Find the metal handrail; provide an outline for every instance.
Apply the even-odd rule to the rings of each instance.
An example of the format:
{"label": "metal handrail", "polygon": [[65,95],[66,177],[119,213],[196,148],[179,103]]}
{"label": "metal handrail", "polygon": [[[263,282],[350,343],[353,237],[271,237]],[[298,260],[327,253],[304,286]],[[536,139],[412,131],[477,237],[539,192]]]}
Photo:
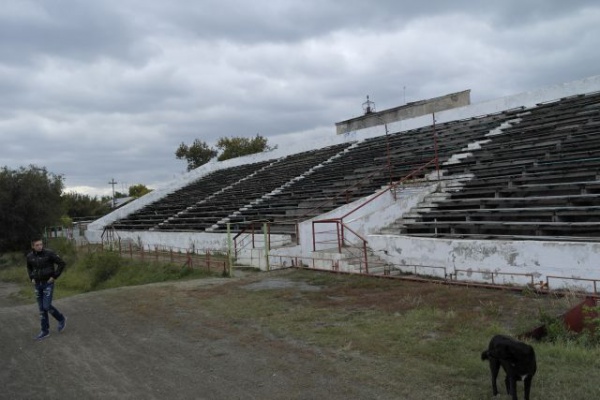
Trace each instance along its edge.
{"label": "metal handrail", "polygon": [[[472,269],[459,269],[455,268],[454,273],[455,277],[459,272],[470,273],[476,273],[484,275],[489,274],[491,277],[492,284],[495,284],[494,275],[499,276],[519,276],[530,277],[532,287],[534,283],[534,275],[530,273],[503,272],[497,271],[474,270]],[[485,277],[482,279],[486,279]]]}
{"label": "metal handrail", "polygon": [[342,220],[373,201],[389,191],[391,191],[412,177],[417,173],[436,161],[435,158],[418,168],[412,171],[407,175],[398,181],[391,183],[387,188],[352,210],[340,217],[341,221]]}
{"label": "metal handrail", "polygon": [[597,289],[597,283],[600,282],[600,279],[583,278],[567,277],[555,276],[551,275],[547,275],[546,278],[546,286],[549,290],[550,288],[550,279],[571,280],[576,281],[593,282],[593,287],[595,296],[596,295],[600,294],[599,293]]}
{"label": "metal handrail", "polygon": [[338,253],[342,253],[342,249],[346,241],[345,230],[347,230],[359,239],[361,244],[360,246],[361,254],[357,257],[363,261],[364,261],[365,269],[366,273],[368,273],[368,269],[367,240],[358,233],[338,219],[327,219],[323,220],[313,221],[313,251],[316,251],[316,236],[314,226],[315,224],[319,224],[334,223],[336,226],[336,237]]}
{"label": "metal handrail", "polygon": [[[255,233],[255,227],[257,223],[261,224],[265,223],[269,224],[271,222],[267,220],[254,220],[252,221],[247,221],[249,226],[243,229],[232,238],[232,240],[234,244],[234,252],[237,256],[238,251],[237,242],[238,244],[237,240],[241,235],[246,234],[249,228],[251,232],[247,234],[252,238],[252,246],[253,250],[255,247],[255,243],[254,239]],[[270,231],[268,234],[270,235]]]}

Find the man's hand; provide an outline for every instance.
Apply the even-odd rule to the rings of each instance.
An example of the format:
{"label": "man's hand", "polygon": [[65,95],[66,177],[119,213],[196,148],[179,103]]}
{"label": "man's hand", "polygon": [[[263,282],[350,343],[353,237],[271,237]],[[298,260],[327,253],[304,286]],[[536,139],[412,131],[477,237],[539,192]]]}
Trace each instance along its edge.
{"label": "man's hand", "polygon": [[49,282],[50,284],[54,282],[54,278],[52,277],[51,276],[48,280],[48,284]]}
{"label": "man's hand", "polygon": [[31,279],[31,283],[34,284],[35,284],[35,279]]}

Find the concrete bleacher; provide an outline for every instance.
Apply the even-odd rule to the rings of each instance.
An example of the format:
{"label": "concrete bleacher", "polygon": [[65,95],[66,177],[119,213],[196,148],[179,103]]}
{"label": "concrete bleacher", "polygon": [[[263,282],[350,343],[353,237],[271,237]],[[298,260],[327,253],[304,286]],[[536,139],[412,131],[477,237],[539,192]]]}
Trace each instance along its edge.
{"label": "concrete bleacher", "polygon": [[[319,263],[318,257],[337,253],[326,248],[329,232],[335,232],[335,226],[312,224],[316,221],[341,220],[366,240],[369,250],[399,270],[435,275],[487,282],[491,277],[511,285],[523,283],[524,274],[540,280],[552,278],[551,286],[572,284],[578,278],[577,289],[590,290],[598,275],[600,224],[600,95],[600,75],[425,116],[309,140],[303,135],[286,136],[286,145],[272,151],[220,162],[214,160],[156,188],[152,192],[89,224],[85,237],[92,243],[100,243],[110,237],[154,247],[191,250],[214,249],[239,256],[240,244],[245,245],[242,264],[265,269],[265,257],[275,265],[290,265],[304,258]],[[381,189],[434,158],[434,131],[437,138],[441,181],[431,166],[410,177],[412,181],[389,190]],[[267,235],[233,235],[226,235],[227,223],[237,233],[254,221],[271,221],[269,245],[262,241]],[[340,147],[317,160],[314,154],[333,145]],[[334,254],[327,265],[339,267],[340,254]],[[115,234],[105,234],[108,227]]]}
{"label": "concrete bleacher", "polygon": [[154,230],[199,231],[210,230],[216,223],[236,214],[240,209],[260,200],[265,195],[285,185],[338,153],[351,144],[349,142],[271,160],[214,171],[198,180],[154,202],[127,216],[112,223],[112,227],[119,230]]}
{"label": "concrete bleacher", "polygon": [[274,191],[278,190],[322,163],[333,157],[351,144],[347,143],[288,156],[277,160],[266,167],[238,182],[220,193],[198,202],[193,206],[180,213],[161,224],[157,227],[162,230],[211,230],[217,227],[219,222],[225,223],[239,213],[255,204],[260,203],[263,197]]}
{"label": "concrete bleacher", "polygon": [[[504,122],[512,117],[512,113],[499,113],[488,116],[441,124],[435,127],[431,126],[406,132],[398,132],[365,140],[349,148],[321,168],[312,171],[276,193],[265,197],[261,202],[245,209],[225,221],[233,224],[233,229],[238,231],[253,221],[270,221],[272,233],[293,234],[295,223],[311,218],[374,193],[392,182],[398,181],[434,158],[434,133],[438,138],[438,154],[440,161],[445,161],[456,151],[471,142],[480,139]],[[422,179],[434,170],[436,164],[432,164],[410,178],[414,180]],[[224,222],[215,227],[215,231],[224,231],[226,227]],[[388,165],[388,147],[390,164]]]}
{"label": "concrete bleacher", "polygon": [[[294,225],[374,193],[386,185],[399,180],[433,159],[436,151],[444,170],[443,179],[450,180],[458,174],[472,174],[474,178],[450,193],[444,201],[416,209],[398,225],[400,234],[434,237],[517,237],[568,236],[585,238],[599,236],[598,218],[600,202],[600,94],[587,94],[544,103],[526,109],[516,108],[483,116],[436,124],[340,144],[263,161],[217,170],[112,223],[114,230],[131,230],[225,232],[228,223],[234,231],[241,231],[253,221],[269,221],[273,233],[295,234]],[[436,168],[433,164],[411,177],[414,181],[423,179]],[[453,157],[469,148],[469,155],[452,162]]]}
{"label": "concrete bleacher", "polygon": [[[480,140],[507,120],[513,117],[515,110],[478,117],[444,123],[367,139],[358,143],[349,142],[256,163],[215,171],[192,183],[112,223],[113,229],[126,230],[192,231],[225,232],[228,222],[234,231],[243,230],[251,221],[270,221],[273,233],[294,234],[294,225],[299,221],[308,219],[371,194],[394,181],[398,181],[416,169],[431,161],[435,155],[434,135],[437,140],[437,152],[440,162],[447,160],[457,151],[474,141]],[[432,164],[411,178],[415,180],[423,179],[436,166]]]}
{"label": "concrete bleacher", "polygon": [[561,240],[599,240],[600,233],[600,93],[565,98],[533,107],[516,115],[518,120],[499,134],[492,136],[468,157],[455,164],[445,166],[447,178],[459,173],[471,173],[474,177],[444,199],[435,204],[413,210],[413,214],[399,225],[400,234],[434,237],[463,238]]}
{"label": "concrete bleacher", "polygon": [[198,202],[198,201],[214,194],[226,187],[233,184],[247,176],[268,165],[271,161],[263,161],[263,162],[248,164],[215,171],[163,197],[154,202],[149,204],[124,218],[113,222],[111,226],[115,229],[130,230],[141,230],[152,229],[175,215],[184,211]]}

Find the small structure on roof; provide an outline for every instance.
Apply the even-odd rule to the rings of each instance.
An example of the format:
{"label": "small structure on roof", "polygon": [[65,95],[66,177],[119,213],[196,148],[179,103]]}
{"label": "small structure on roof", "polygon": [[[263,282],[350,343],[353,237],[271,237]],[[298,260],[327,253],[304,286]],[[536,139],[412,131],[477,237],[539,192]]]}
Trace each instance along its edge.
{"label": "small structure on roof", "polygon": [[364,115],[336,123],[336,134],[343,134],[374,126],[392,123],[398,121],[417,117],[441,111],[470,105],[470,90],[463,91],[449,94],[429,99],[414,102],[410,102],[404,105],[376,112],[375,108],[375,104],[367,95],[367,101],[362,104],[364,112]]}

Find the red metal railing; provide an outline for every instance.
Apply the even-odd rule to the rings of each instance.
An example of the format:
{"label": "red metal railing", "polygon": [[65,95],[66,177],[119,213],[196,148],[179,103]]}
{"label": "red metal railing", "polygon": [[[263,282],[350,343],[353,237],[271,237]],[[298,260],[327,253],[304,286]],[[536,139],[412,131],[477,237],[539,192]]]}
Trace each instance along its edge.
{"label": "red metal railing", "polygon": [[[333,202],[344,195],[347,202],[349,199],[348,195],[360,187],[363,182],[371,179],[379,173],[375,172],[359,180],[356,184],[340,193],[335,195],[331,198],[325,200],[314,207],[297,218],[297,223],[299,223],[307,217],[314,214],[314,212],[322,209],[325,205],[334,203]],[[421,166],[415,169],[398,181],[390,183],[387,188],[372,198],[355,209],[351,211],[342,217],[343,218],[351,214],[382,195],[388,191],[393,191],[394,197],[396,187],[404,183],[429,166],[435,163],[437,169],[437,157],[435,157]]]}
{"label": "red metal railing", "polygon": [[[510,276],[512,277],[517,276],[526,277],[530,279],[530,285],[534,286],[534,275],[530,273],[516,273],[512,272],[508,273],[507,272],[491,271],[478,270],[468,269],[458,269],[454,268],[454,274],[452,274],[450,276],[454,275],[455,279],[457,278],[459,273],[474,274],[482,275],[482,279],[487,280],[491,280],[492,284],[496,284],[494,277],[503,276]],[[489,278],[486,277],[489,276]]]}
{"label": "red metal railing", "polygon": [[153,248],[147,248],[135,246],[130,242],[123,245],[120,238],[116,243],[106,246],[101,244],[99,250],[104,251],[109,251],[118,253],[120,257],[125,257],[139,260],[143,262],[150,262],[178,264],[190,268],[204,268],[210,271],[216,269],[221,269],[224,273],[228,268],[228,260],[220,251],[203,250],[199,252],[194,249],[186,249],[169,247],[169,248],[162,249],[156,246]]}
{"label": "red metal railing", "polygon": [[[313,221],[312,225],[313,239],[313,251],[317,251],[317,243],[326,243],[328,244],[335,243],[338,253],[342,253],[344,251],[351,256],[348,260],[355,259],[359,264],[359,269],[362,271],[364,265],[365,273],[369,273],[367,247],[367,241],[359,234],[346,225],[339,219],[330,219],[324,220]],[[328,231],[329,235],[335,232],[333,241],[328,241],[316,242],[315,224],[335,224],[335,231]],[[359,239],[358,240],[358,244],[351,242],[349,236]]]}
{"label": "red metal railing", "polygon": [[[274,255],[270,255],[270,265],[274,267],[285,268],[298,268],[323,269],[328,265],[327,271],[339,271],[339,265],[338,260],[335,260],[327,258],[303,257],[296,256]],[[316,265],[320,263],[320,267]]]}
{"label": "red metal railing", "polygon": [[[358,258],[364,261],[365,270],[368,271],[367,240],[353,230],[344,223],[344,219],[351,215],[373,201],[389,191],[395,194],[395,188],[413,177],[435,162],[437,166],[437,157],[436,157],[408,174],[397,182],[393,182],[384,190],[340,217],[313,221],[312,226],[313,252],[316,250],[317,238],[317,233],[315,230],[315,224],[336,224],[336,233],[335,235],[337,244],[338,252],[341,252],[342,247],[346,246],[348,248],[352,247],[361,249],[362,254]],[[347,230],[360,240],[359,244],[351,246],[346,240],[345,234]],[[319,206],[311,210],[313,211],[318,210]],[[322,203],[321,206],[327,203]]]}
{"label": "red metal railing", "polygon": [[412,171],[407,175],[402,178],[398,181],[394,182],[385,189],[365,202],[350,211],[339,218],[342,220],[349,216],[381,196],[389,191],[393,193],[395,200],[396,198],[396,188],[400,185],[413,178],[416,174],[420,172],[435,162],[437,162],[435,158],[424,164],[418,168]]}
{"label": "red metal railing", "polygon": [[549,291],[551,287],[550,285],[550,281],[551,279],[556,280],[568,280],[573,281],[588,282],[592,282],[594,295],[599,295],[597,285],[598,282],[600,282],[600,279],[577,278],[571,277],[565,277],[549,275],[550,276],[546,276],[546,287]]}
{"label": "red metal railing", "polygon": [[267,234],[270,238],[270,225],[269,221],[263,220],[257,220],[255,221],[249,221],[248,226],[238,233],[233,237],[234,249],[234,253],[236,257],[242,249],[246,248],[251,245],[251,248],[254,249],[256,245],[256,241],[255,240],[256,234],[265,234],[262,230],[263,225],[266,223],[267,229]]}

